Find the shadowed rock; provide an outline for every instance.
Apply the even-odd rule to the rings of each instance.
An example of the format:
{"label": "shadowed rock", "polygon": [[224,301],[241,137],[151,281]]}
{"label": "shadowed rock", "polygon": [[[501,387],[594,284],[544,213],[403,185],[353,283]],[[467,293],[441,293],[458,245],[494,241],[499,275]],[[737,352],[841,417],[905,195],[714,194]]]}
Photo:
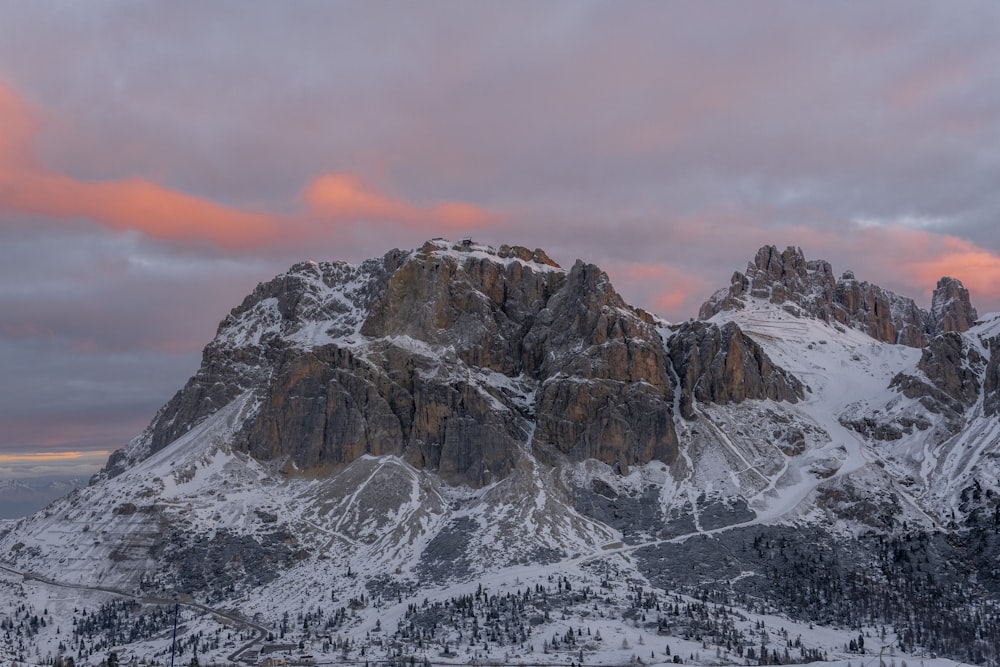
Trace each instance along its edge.
{"label": "shadowed rock", "polygon": [[952,331],[963,333],[975,322],[976,312],[969,300],[968,291],[954,278],[942,278],[933,296],[931,312],[919,308],[912,299],[901,296],[866,281],[858,281],[851,271],[845,271],[839,281],[835,279],[830,264],[823,260],[806,260],[800,248],[790,247],[781,252],[774,246],[763,246],[743,273],[737,272],[732,275],[730,287],[717,292],[702,305],[699,314],[700,319],[708,319],[721,311],[745,308],[749,298],[764,299],[780,305],[797,315],[803,314],[858,329],[880,341],[922,348],[937,334]]}
{"label": "shadowed rock", "polygon": [[688,420],[694,417],[693,401],[707,402],[723,405],[751,399],[769,399],[795,403],[804,396],[802,384],[793,376],[774,364],[759,345],[743,333],[737,325],[731,322],[720,326],[703,322],[691,322],[680,325],[670,340],[669,354],[672,365],[680,380],[681,391],[680,402],[681,415]]}

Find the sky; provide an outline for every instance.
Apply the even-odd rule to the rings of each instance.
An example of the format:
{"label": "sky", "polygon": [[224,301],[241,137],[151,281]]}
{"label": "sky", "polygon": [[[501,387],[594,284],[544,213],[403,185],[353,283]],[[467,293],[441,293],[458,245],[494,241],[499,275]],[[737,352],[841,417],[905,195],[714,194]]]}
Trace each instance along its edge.
{"label": "sky", "polygon": [[141,2],[0,2],[0,479],[35,476],[63,465],[75,475],[134,437],[194,371],[220,320],[256,286],[302,259],[359,261],[439,236],[541,248],[566,267],[579,257],[605,269],[626,300],[671,320],[687,319],[765,244],[801,247],[805,254],[927,304],[936,280],[946,274],[963,280],[981,314],[1000,309],[1000,4],[996,2],[585,2]]}

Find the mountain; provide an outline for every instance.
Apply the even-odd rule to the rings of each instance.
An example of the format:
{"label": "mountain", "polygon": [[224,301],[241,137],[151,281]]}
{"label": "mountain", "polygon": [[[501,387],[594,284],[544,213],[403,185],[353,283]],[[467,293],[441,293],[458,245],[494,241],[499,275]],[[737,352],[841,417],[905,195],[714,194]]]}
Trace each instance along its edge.
{"label": "mountain", "polygon": [[780,305],[794,315],[802,314],[861,330],[877,340],[921,348],[942,332],[965,332],[976,322],[977,314],[970,301],[968,292],[957,278],[942,277],[932,297],[932,307],[929,312],[919,308],[912,299],[900,296],[866,281],[858,281],[852,271],[845,271],[839,281],[835,279],[831,265],[823,260],[807,261],[799,248],[790,247],[780,253],[775,246],[765,246],[760,249],[744,273],[736,272],[732,275],[730,287],[717,292],[701,307],[699,317],[707,320],[721,311],[746,308],[749,300]]}
{"label": "mountain", "polygon": [[0,519],[12,519],[25,516],[40,509],[53,500],[66,494],[73,489],[86,485],[87,477],[62,477],[34,477],[5,480],[0,480]]}
{"label": "mountain", "polygon": [[[600,268],[581,261],[562,269],[541,250],[435,239],[412,251],[394,250],[358,265],[304,262],[257,288],[222,321],[194,376],[90,484],[0,532],[0,553],[9,591],[32,601],[10,616],[20,622],[43,608],[54,617],[20,640],[22,647],[97,663],[112,649],[166,661],[173,596],[185,605],[182,646],[211,660],[246,659],[256,651],[335,652],[339,660],[535,661],[744,663],[850,659],[876,645],[912,658],[931,652],[978,664],[997,664],[1000,641],[1000,422],[1000,315],[979,319],[961,282],[943,277],[926,312],[908,299],[804,257],[798,248],[763,247],[743,272],[707,301],[698,320],[673,325],[626,303]],[[85,617],[76,596],[97,596],[98,610]],[[50,629],[74,627],[69,644]]]}

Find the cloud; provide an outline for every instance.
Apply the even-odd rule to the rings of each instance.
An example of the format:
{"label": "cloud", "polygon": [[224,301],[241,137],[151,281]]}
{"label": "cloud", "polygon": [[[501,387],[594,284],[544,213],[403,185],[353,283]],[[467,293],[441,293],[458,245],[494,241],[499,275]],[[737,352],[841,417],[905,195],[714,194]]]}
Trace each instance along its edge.
{"label": "cloud", "polygon": [[62,219],[87,218],[113,230],[135,229],[155,238],[170,240],[208,240],[225,247],[240,247],[274,239],[278,232],[278,221],[266,215],[235,209],[164,187],[141,178],[96,182],[87,182],[46,170],[30,155],[30,146],[39,129],[39,123],[28,108],[9,87],[0,82],[0,117],[4,130],[0,145],[0,209],[9,214],[33,214]]}
{"label": "cloud", "polygon": [[[21,463],[47,463],[75,461],[81,459],[85,456],[85,452],[73,451],[67,452],[43,452],[21,453],[0,453],[0,464]],[[108,451],[86,453],[91,456],[95,455],[103,457],[107,457],[111,453]]]}
{"label": "cloud", "polygon": [[682,270],[668,263],[613,262],[601,267],[608,273],[616,288],[627,301],[631,301],[658,315],[675,317],[678,313],[696,311],[705,295],[712,287],[704,277]]}
{"label": "cloud", "polygon": [[495,221],[497,217],[469,203],[450,201],[423,207],[379,193],[354,174],[328,173],[313,179],[303,194],[312,216],[289,214],[281,216],[226,206],[202,197],[192,195],[137,177],[99,181],[85,181],[46,169],[31,155],[31,145],[40,125],[29,109],[11,89],[0,82],[0,122],[5,130],[0,140],[0,210],[10,215],[36,215],[63,220],[88,219],[114,231],[134,230],[157,239],[182,242],[208,241],[226,249],[247,249],[306,242],[312,237],[325,235],[329,229],[312,225],[314,217],[341,223],[390,222],[405,226],[452,230],[480,227]]}
{"label": "cloud", "polygon": [[65,176],[45,173],[28,174],[22,173],[3,179],[10,191],[0,202],[6,210],[69,219],[88,218],[117,231],[135,229],[155,238],[176,241],[207,240],[227,248],[251,247],[278,238],[279,226],[276,220],[264,215],[233,209],[202,199],[171,190],[142,179],[134,179],[97,183],[84,183]]}
{"label": "cloud", "polygon": [[305,190],[303,196],[314,214],[328,219],[341,221],[394,222],[407,226],[432,227],[436,225],[446,230],[461,230],[478,228],[496,221],[497,217],[473,205],[461,202],[445,202],[426,207],[421,207],[379,193],[355,175],[343,173],[327,173],[313,180]]}
{"label": "cloud", "polygon": [[47,477],[64,477],[87,476],[94,474],[104,465],[110,453],[108,450],[93,450],[90,451],[0,453],[0,479],[27,479]]}

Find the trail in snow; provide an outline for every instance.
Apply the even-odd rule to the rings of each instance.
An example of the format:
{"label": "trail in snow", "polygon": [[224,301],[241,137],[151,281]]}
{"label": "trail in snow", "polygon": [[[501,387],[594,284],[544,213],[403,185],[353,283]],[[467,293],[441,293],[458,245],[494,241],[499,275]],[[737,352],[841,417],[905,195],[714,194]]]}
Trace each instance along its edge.
{"label": "trail in snow", "polygon": [[[913,361],[913,354],[899,353],[895,359],[880,359],[881,365],[874,362],[873,356],[882,356],[883,347],[865,334],[852,330],[838,331],[820,321],[795,318],[779,308],[769,307],[752,314],[727,313],[727,317],[736,321],[745,332],[759,343],[776,363],[790,372],[812,390],[803,401],[791,408],[822,428],[830,436],[830,442],[809,452],[811,460],[818,461],[825,457],[841,461],[832,477],[843,477],[861,469],[870,463],[862,436],[841,424],[838,417],[852,404],[874,401],[883,395],[893,374]],[[824,481],[808,471],[806,457],[795,462],[798,481],[791,480],[790,457],[785,457],[785,470],[774,478],[765,502],[754,507],[761,522],[773,522],[793,512]],[[830,360],[841,360],[838,366]],[[835,355],[829,352],[838,347]]]}
{"label": "trail in snow", "polygon": [[750,500],[761,496],[774,489],[776,483],[788,469],[787,457],[783,457],[783,467],[781,471],[770,477],[759,470],[758,464],[749,462],[725,431],[716,424],[711,415],[706,412],[698,411],[699,415],[712,429],[717,438],[746,466],[741,472],[753,471],[768,485],[756,494]]}
{"label": "trail in snow", "polygon": [[263,642],[271,631],[266,627],[231,610],[216,608],[196,601],[185,595],[168,597],[140,595],[110,587],[91,586],[60,581],[15,568],[8,565],[0,565],[0,570],[23,577],[25,582],[34,581],[47,586],[82,591],[105,594],[136,601],[142,604],[159,605],[169,605],[176,604],[208,613],[224,622],[232,623],[240,627],[251,629],[258,633],[257,639],[242,646],[230,655],[229,659],[235,661],[241,653],[252,646]]}
{"label": "trail in snow", "polygon": [[[795,408],[821,427],[832,439],[826,449],[834,457],[842,451],[844,458],[832,478],[840,478],[858,471],[877,460],[884,463],[880,454],[868,446],[862,436],[839,421],[839,417],[858,406],[875,405],[882,401],[891,380],[897,373],[914,366],[920,355],[918,349],[882,343],[852,329],[836,330],[818,320],[793,321],[782,311],[771,308],[764,311],[767,316],[735,318],[746,333],[759,342],[776,362],[811,387],[813,394]],[[786,486],[759,516],[766,521],[774,521],[791,512],[823,481],[805,472],[798,484]],[[910,492],[893,480],[894,491],[932,525],[941,528],[940,523],[922,509]],[[931,452],[925,452],[925,463],[934,457]],[[817,345],[827,348],[821,353],[813,351]],[[840,348],[833,355],[829,352],[834,348]]]}

